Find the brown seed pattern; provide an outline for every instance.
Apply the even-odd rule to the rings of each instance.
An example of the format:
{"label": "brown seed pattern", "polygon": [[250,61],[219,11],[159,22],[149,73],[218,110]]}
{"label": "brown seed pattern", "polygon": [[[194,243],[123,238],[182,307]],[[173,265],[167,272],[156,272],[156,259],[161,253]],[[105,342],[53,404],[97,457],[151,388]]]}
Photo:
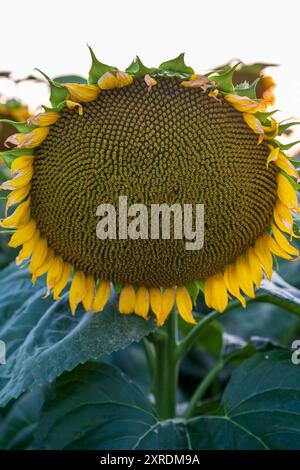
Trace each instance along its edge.
{"label": "brown seed pattern", "polygon": [[[32,214],[42,234],[56,253],[87,274],[117,282],[151,286],[181,285],[217,273],[241,254],[258,238],[269,224],[276,198],[276,169],[273,163],[266,169],[266,160],[269,152],[266,146],[257,144],[257,137],[245,123],[241,114],[224,100],[220,103],[195,89],[184,89],[177,78],[161,78],[149,94],[143,80],[136,78],[131,86],[102,92],[96,100],[85,105],[82,118],[76,112],[65,109],[36,154],[32,187]],[[150,204],[203,203],[205,207],[205,241],[203,250],[185,251],[185,240],[99,240],[96,235],[97,216],[96,209],[101,203],[111,203],[117,206],[119,195],[128,195],[128,204],[143,202],[150,209]]]}

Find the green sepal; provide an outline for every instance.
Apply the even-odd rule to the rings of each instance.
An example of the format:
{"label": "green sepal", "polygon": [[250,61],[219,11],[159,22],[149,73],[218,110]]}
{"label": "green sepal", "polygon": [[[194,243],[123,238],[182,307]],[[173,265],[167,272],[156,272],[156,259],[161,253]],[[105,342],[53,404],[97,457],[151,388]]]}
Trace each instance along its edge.
{"label": "green sepal", "polygon": [[291,142],[292,143],[284,144],[283,144],[275,139],[272,140],[272,142],[276,145],[274,146],[279,147],[283,150],[287,150],[291,149],[294,145],[296,145],[300,143],[300,140]]}
{"label": "green sepal", "polygon": [[87,80],[84,78],[80,76],[76,75],[64,75],[62,76],[54,77],[53,82],[58,83],[63,83],[61,84],[68,83],[83,84],[87,84]]}
{"label": "green sepal", "polygon": [[53,112],[60,113],[62,110],[66,105],[66,100],[64,100],[55,107],[48,107],[44,105],[42,106],[45,112]]}
{"label": "green sepal", "polygon": [[101,76],[107,72],[111,72],[117,70],[117,68],[113,66],[110,66],[99,61],[96,57],[91,47],[89,46],[88,46],[91,56],[92,60],[92,64],[89,72],[88,81],[89,84],[97,84],[98,81]]}
{"label": "green sepal", "polygon": [[48,77],[45,73],[38,69],[36,69],[37,71],[43,75],[45,79],[49,82],[50,88],[50,101],[53,108],[55,108],[62,102],[66,99],[68,93],[67,89],[63,87],[57,82],[55,82]]}
{"label": "green sepal", "polygon": [[280,124],[279,126],[278,135],[281,136],[286,130],[295,125],[299,125],[300,123],[300,122],[292,122],[290,123],[284,124]]}
{"label": "green sepal", "polygon": [[122,285],[121,283],[116,282],[113,284],[115,292],[118,294],[120,294],[123,286]]}
{"label": "green sepal", "polygon": [[149,68],[145,66],[144,65],[138,56],[136,56],[136,57],[132,62],[129,67],[127,67],[125,71],[130,75],[132,75],[138,78],[143,77],[147,74],[154,75],[157,73],[157,69],[153,68]]}
{"label": "green sepal", "polygon": [[200,289],[197,281],[193,281],[189,283],[186,287],[189,293],[192,300],[193,305],[195,306],[196,304],[197,299],[198,295]]}
{"label": "green sepal", "polygon": [[23,148],[25,149],[15,149],[2,152],[0,152],[0,157],[2,157],[5,162],[6,165],[9,169],[11,166],[11,164],[15,158],[26,155],[32,155],[33,153],[33,149],[27,148]]}
{"label": "green sepal", "polygon": [[246,96],[251,99],[257,99],[256,90],[257,85],[260,80],[260,77],[258,77],[251,85],[245,86],[248,83],[240,84],[235,86],[235,93],[240,96]]}
{"label": "green sepal", "polygon": [[13,120],[5,119],[1,119],[0,122],[3,122],[8,124],[14,127],[20,133],[28,133],[34,129],[38,127],[39,126],[33,125],[28,125],[25,120],[25,122],[17,122]]}
{"label": "green sepal", "polygon": [[300,229],[299,225],[296,224],[298,223],[294,223],[293,225],[293,229],[294,237],[296,238],[300,238]]}
{"label": "green sepal", "polygon": [[169,77],[176,76],[184,78],[188,77],[194,74],[195,73],[193,69],[185,64],[184,57],[184,53],[181,53],[179,56],[171,60],[161,63],[157,70],[157,74],[160,75],[167,76]]}
{"label": "green sepal", "polygon": [[241,63],[242,62],[237,62],[235,65],[228,70],[223,73],[218,73],[218,75],[209,75],[209,79],[217,83],[217,88],[221,91],[227,93],[231,93],[235,91],[235,89],[233,83],[233,77],[234,73],[237,68]]}

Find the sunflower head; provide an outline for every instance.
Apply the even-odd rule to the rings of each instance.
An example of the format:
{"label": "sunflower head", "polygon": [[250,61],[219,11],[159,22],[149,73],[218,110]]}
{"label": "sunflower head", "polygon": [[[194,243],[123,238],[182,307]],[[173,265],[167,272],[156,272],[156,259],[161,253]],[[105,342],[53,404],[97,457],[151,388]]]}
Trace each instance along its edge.
{"label": "sunflower head", "polygon": [[[292,212],[298,213],[297,190],[298,175],[278,138],[290,124],[278,123],[267,109],[266,100],[256,98],[255,84],[235,88],[233,78],[237,66],[205,75],[198,74],[185,64],[183,54],[154,68],[145,67],[138,56],[125,71],[100,63],[91,49],[92,63],[87,83],[58,83],[49,79],[51,90],[51,107],[15,126],[18,132],[8,138],[5,145],[15,147],[1,154],[11,169],[12,179],[2,184],[2,189],[11,191],[7,199],[6,216],[1,223],[2,227],[15,229],[9,243],[13,247],[22,247],[16,261],[18,265],[28,261],[33,281],[46,273],[47,292],[57,300],[71,277],[70,304],[73,315],[80,302],[87,311],[102,312],[113,286],[119,294],[119,308],[121,315],[134,313],[146,319],[153,313],[159,326],[163,324],[176,302],[179,313],[186,321],[193,323],[192,302],[201,288],[208,306],[224,312],[230,297],[236,297],[245,307],[247,297],[253,297],[264,275],[271,277],[274,257],[293,259],[299,254],[289,241],[294,235]],[[156,237],[145,236],[140,224],[130,212],[131,227],[135,224],[134,237],[125,237],[120,219],[115,226],[118,236],[98,239],[96,229],[99,218],[97,209],[102,203],[116,208],[124,195],[128,206],[141,205],[147,209],[170,207],[172,215],[169,220],[171,238],[166,238],[160,231]],[[198,204],[204,205],[204,243],[201,249],[187,250],[185,238],[176,237],[174,217],[184,204],[192,208]],[[145,229],[148,234],[152,220],[147,212]],[[196,224],[196,216],[191,208],[191,221]]]}

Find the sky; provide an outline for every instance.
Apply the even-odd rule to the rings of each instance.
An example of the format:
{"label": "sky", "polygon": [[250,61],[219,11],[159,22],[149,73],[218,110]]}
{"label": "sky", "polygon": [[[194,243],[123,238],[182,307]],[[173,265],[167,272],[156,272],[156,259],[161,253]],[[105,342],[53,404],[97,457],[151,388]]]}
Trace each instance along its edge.
{"label": "sky", "polygon": [[[298,58],[299,40],[299,4],[296,0],[274,1],[251,0],[247,2],[240,0],[212,1],[192,0],[115,0],[110,2],[99,0],[53,0],[45,2],[34,0],[2,0],[1,5],[1,57],[0,70],[11,70],[16,77],[21,77],[34,73],[35,66],[51,77],[67,74],[76,74],[87,76],[90,64],[90,58],[86,44],[91,45],[99,59],[124,70],[138,53],[146,66],[157,66],[162,62],[176,56],[181,52],[186,52],[186,63],[201,73],[236,57],[246,63],[258,62],[277,63],[280,67],[269,69],[278,85],[276,93],[280,119],[291,117],[300,118],[300,62]],[[33,108],[48,103],[47,86],[24,83],[16,87],[2,78],[0,82],[0,93],[21,98]],[[300,139],[300,125],[292,137]]]}

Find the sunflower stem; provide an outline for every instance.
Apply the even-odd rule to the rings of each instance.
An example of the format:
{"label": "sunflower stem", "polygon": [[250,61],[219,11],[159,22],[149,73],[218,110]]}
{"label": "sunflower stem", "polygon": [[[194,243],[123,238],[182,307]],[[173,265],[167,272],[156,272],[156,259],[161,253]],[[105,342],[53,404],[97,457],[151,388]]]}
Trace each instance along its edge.
{"label": "sunflower stem", "polygon": [[165,331],[168,332],[164,339],[154,343],[156,353],[155,380],[154,389],[156,405],[158,416],[161,420],[172,418],[174,418],[176,414],[178,371],[178,361],[176,356],[178,329],[177,324],[177,312],[173,309],[166,323]]}
{"label": "sunflower stem", "polygon": [[210,323],[218,318],[223,314],[218,311],[214,310],[208,314],[195,325],[192,329],[178,345],[176,351],[176,359],[178,360],[185,356],[190,350],[196,341],[200,332]]}
{"label": "sunflower stem", "polygon": [[183,416],[186,420],[192,417],[199,401],[201,400],[209,387],[215,380],[219,373],[222,369],[226,363],[223,358],[219,358],[212,369],[208,373],[196,389],[193,395]]}

